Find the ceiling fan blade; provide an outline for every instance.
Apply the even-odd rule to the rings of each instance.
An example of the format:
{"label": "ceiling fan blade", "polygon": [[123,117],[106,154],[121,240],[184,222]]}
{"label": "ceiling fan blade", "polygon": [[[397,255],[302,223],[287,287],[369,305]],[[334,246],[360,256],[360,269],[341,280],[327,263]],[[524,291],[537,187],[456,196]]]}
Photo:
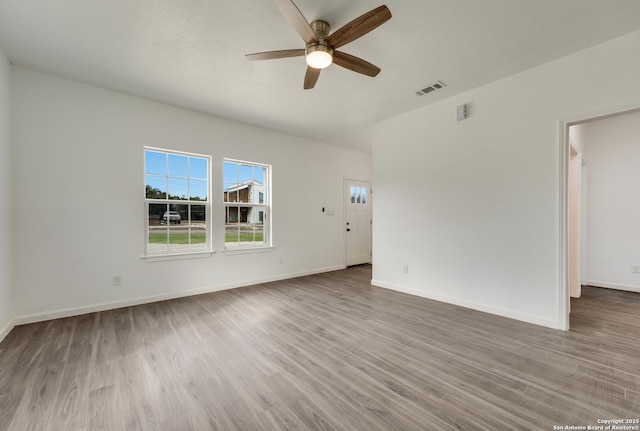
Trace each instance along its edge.
{"label": "ceiling fan blade", "polygon": [[334,51],[333,56],[333,63],[345,68],[371,77],[375,77],[381,70],[381,69],[374,65],[366,61],[352,55],[342,52],[338,51]]}
{"label": "ceiling fan blade", "polygon": [[313,89],[319,77],[321,70],[322,69],[311,68],[313,67],[308,66],[306,72],[304,80],[304,89]]}
{"label": "ceiling fan blade", "polygon": [[291,49],[287,50],[283,50],[263,52],[248,54],[244,56],[249,60],[261,60],[276,59],[292,57],[303,56],[305,55],[305,49]]}
{"label": "ceiling fan blade", "polygon": [[307,43],[317,43],[318,41],[317,36],[304,16],[297,7],[291,0],[274,0],[277,7],[285,18],[294,29],[302,38]]}
{"label": "ceiling fan blade", "polygon": [[384,4],[364,14],[348,23],[329,36],[326,41],[328,45],[335,49],[349,43],[373,30],[387,21],[392,17],[390,10]]}

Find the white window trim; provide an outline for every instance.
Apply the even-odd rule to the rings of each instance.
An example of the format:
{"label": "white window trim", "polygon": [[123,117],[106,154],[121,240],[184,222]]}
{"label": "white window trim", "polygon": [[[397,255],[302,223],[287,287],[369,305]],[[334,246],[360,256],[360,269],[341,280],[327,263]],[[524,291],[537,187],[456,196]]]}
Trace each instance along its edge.
{"label": "white window trim", "polygon": [[188,251],[190,252],[160,254],[144,255],[139,256],[141,259],[145,259],[148,262],[159,262],[168,261],[189,259],[208,258],[212,256],[216,251],[198,252]]}
{"label": "white window trim", "polygon": [[[211,236],[212,230],[212,201],[213,197],[211,184],[212,164],[211,156],[190,152],[147,146],[143,146],[143,184],[146,184],[146,177],[147,173],[145,151],[151,151],[184,156],[202,158],[207,160],[207,193],[208,197],[207,201],[192,201],[188,200],[180,201],[174,201],[167,199],[149,199],[143,194],[144,212],[143,251],[141,258],[145,259],[149,262],[210,257],[215,253]],[[148,237],[149,223],[149,204],[158,203],[162,204],[169,203],[204,206],[205,210],[205,230],[206,238],[205,247],[201,249],[167,250],[157,251],[149,251]]]}

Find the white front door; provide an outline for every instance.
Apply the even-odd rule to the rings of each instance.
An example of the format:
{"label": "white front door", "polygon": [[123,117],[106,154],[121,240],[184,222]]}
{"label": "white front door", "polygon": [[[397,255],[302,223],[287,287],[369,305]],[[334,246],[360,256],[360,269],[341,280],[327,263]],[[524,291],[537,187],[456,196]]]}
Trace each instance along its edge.
{"label": "white front door", "polygon": [[372,238],[371,183],[367,182],[351,180],[345,180],[346,246],[347,266],[369,263],[372,261]]}

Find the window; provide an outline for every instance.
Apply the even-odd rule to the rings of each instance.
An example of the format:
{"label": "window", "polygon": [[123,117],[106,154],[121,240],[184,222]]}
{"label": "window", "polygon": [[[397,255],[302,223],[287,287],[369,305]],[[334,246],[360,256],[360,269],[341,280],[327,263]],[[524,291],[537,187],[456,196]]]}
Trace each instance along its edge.
{"label": "window", "polygon": [[225,159],[223,165],[225,220],[225,248],[246,247],[265,247],[270,245],[270,188],[269,182],[270,176],[270,167],[266,165]]}
{"label": "window", "polygon": [[159,149],[145,148],[145,167],[146,247],[145,254],[150,255],[172,254],[199,251],[210,251],[209,219],[210,205],[209,192],[210,188],[209,179],[210,157]]}
{"label": "window", "polygon": [[350,189],[350,196],[351,203],[360,204],[366,204],[367,194],[367,187],[351,186]]}

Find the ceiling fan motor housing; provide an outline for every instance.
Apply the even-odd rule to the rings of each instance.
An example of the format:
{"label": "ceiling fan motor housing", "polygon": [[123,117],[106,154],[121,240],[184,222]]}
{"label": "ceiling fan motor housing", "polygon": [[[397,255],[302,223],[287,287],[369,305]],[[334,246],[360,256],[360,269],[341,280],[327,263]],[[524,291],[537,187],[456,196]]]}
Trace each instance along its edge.
{"label": "ceiling fan motor housing", "polygon": [[310,25],[313,30],[316,34],[319,40],[319,41],[323,42],[329,35],[330,27],[329,23],[323,20],[314,20]]}

